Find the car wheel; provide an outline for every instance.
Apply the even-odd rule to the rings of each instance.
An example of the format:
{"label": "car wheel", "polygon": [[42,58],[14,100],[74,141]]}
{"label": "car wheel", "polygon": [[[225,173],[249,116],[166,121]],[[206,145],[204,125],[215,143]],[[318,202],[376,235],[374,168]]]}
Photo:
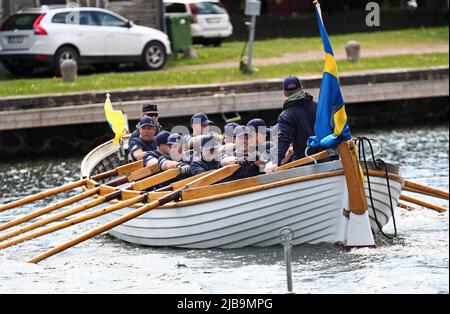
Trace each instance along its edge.
{"label": "car wheel", "polygon": [[68,47],[63,47],[59,48],[55,55],[54,66],[54,71],[57,76],[61,76],[60,67],[61,63],[65,60],[74,60],[79,66],[79,54],[77,50],[71,47],[67,46]]}
{"label": "car wheel", "polygon": [[222,39],[221,38],[217,38],[212,40],[212,45],[215,47],[220,47],[222,43]]}
{"label": "car wheel", "polygon": [[141,64],[141,67],[146,70],[154,70],[161,69],[164,65],[166,61],[167,57],[165,48],[161,43],[157,42],[152,42],[147,44],[143,52]]}
{"label": "car wheel", "polygon": [[4,66],[9,72],[15,76],[25,76],[30,74],[33,72],[34,68],[30,66],[22,66],[14,64],[6,63],[5,62]]}

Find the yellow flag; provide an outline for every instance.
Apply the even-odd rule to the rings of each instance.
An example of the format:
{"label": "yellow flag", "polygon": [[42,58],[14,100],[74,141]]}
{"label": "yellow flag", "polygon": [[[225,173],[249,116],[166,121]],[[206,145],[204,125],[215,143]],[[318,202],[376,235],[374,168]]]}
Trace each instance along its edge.
{"label": "yellow flag", "polygon": [[126,136],[126,121],[124,115],[122,111],[113,109],[109,93],[107,96],[104,107],[106,117],[109,125],[115,134],[115,137],[113,141],[115,144],[119,144],[122,137]]}

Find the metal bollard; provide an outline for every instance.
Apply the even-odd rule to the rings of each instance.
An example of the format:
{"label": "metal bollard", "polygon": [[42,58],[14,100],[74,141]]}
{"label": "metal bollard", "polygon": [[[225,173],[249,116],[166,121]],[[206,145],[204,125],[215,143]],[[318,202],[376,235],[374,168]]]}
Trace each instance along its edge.
{"label": "metal bollard", "polygon": [[290,228],[284,227],[286,228],[281,229],[280,234],[281,241],[283,242],[286,267],[287,277],[287,281],[288,293],[293,293],[292,267],[291,251],[292,247],[291,242],[294,236],[294,232]]}
{"label": "metal bollard", "polygon": [[71,59],[65,59],[60,65],[61,75],[64,82],[74,82],[77,78],[77,73],[78,67],[76,61],[75,61]]}
{"label": "metal bollard", "polygon": [[360,61],[361,49],[361,45],[356,41],[352,40],[348,42],[346,46],[347,60],[355,63]]}

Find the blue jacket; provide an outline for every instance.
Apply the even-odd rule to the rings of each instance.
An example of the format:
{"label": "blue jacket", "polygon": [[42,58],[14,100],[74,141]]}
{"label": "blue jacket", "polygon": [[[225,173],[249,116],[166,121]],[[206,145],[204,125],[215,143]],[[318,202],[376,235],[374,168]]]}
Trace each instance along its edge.
{"label": "blue jacket", "polygon": [[191,173],[193,176],[212,170],[216,170],[220,168],[220,162],[215,160],[211,161],[206,161],[202,160],[200,161],[196,161],[191,164]]}
{"label": "blue jacket", "polygon": [[[173,183],[189,178],[192,175],[190,174],[186,174],[182,175],[179,175],[178,177],[168,181],[161,183],[158,187],[157,185],[156,189],[165,187],[170,185]],[[163,172],[162,166],[164,162],[168,161],[172,161],[172,158],[169,156],[165,155],[161,155],[158,160],[158,172]]]}
{"label": "blue jacket", "polygon": [[[283,110],[278,119],[279,132],[278,135],[278,161],[279,165],[284,158],[291,143],[293,144],[294,152],[293,160],[296,160],[305,157],[305,150],[307,146],[307,140],[310,136],[314,136],[314,127],[317,109],[317,103],[313,100],[313,96],[307,92],[301,91],[289,97],[283,105]],[[310,150],[309,154],[315,153],[317,151]]]}
{"label": "blue jacket", "polygon": [[143,159],[144,163],[144,167],[146,167],[149,161],[153,159],[159,160],[160,156],[161,158],[161,153],[157,150],[153,150],[155,151],[150,151],[146,153]]}
{"label": "blue jacket", "polygon": [[146,152],[153,151],[157,149],[156,143],[155,140],[149,141],[145,141],[139,137],[132,137],[129,141],[129,152],[133,159],[134,160],[135,160],[134,155],[133,157],[134,152],[141,149]]}

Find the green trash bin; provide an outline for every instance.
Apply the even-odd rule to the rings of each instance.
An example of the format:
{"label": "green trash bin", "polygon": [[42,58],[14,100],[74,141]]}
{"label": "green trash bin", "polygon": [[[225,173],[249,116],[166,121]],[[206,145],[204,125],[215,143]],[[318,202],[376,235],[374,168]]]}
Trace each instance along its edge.
{"label": "green trash bin", "polygon": [[172,13],[166,16],[167,26],[168,35],[170,40],[173,53],[184,52],[185,48],[189,47],[192,43],[192,37],[190,25],[191,20],[191,16],[189,14],[177,13]]}

